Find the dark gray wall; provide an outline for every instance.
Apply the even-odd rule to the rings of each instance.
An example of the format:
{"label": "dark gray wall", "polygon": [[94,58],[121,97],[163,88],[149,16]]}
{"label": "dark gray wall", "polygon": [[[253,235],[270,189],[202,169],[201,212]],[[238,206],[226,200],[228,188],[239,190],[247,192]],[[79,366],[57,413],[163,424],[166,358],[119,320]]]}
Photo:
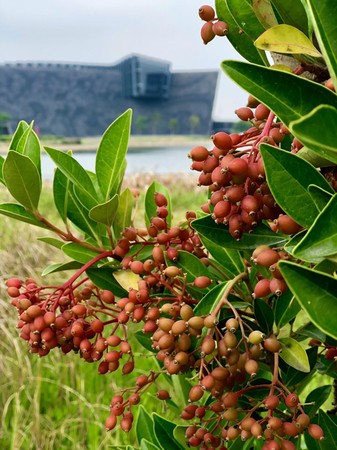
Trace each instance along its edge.
{"label": "dark gray wall", "polygon": [[[114,119],[128,108],[133,108],[133,133],[141,132],[136,126],[139,115],[147,118],[147,125],[142,132],[151,133],[166,134],[170,132],[169,121],[174,118],[178,119],[178,125],[175,131],[180,134],[188,134],[190,130],[189,118],[193,114],[200,116],[200,125],[194,132],[205,134],[210,132],[212,111],[218,72],[172,72],[169,100],[148,100],[125,98],[122,87],[122,72],[116,67],[49,64],[23,64],[21,65],[0,65],[0,111],[12,115],[11,125],[14,129],[19,120],[34,121],[42,134],[51,134],[63,136],[81,136],[100,135]],[[157,114],[158,119],[156,124],[154,118]]]}

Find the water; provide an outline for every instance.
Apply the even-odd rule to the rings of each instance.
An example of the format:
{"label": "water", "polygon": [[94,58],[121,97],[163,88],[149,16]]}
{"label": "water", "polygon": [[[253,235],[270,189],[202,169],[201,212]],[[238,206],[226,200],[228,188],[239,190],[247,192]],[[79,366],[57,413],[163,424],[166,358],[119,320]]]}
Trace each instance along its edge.
{"label": "water", "polygon": [[[191,174],[190,165],[191,163],[187,156],[189,149],[186,147],[178,147],[174,148],[168,147],[166,148],[149,148],[130,150],[127,155],[127,167],[126,174],[132,174],[145,172],[147,173],[151,172],[153,173],[162,174],[182,172]],[[84,168],[91,171],[95,171],[95,151],[75,152],[73,156]],[[48,180],[52,179],[55,166],[53,162],[47,154],[42,154],[42,170],[43,178]]]}

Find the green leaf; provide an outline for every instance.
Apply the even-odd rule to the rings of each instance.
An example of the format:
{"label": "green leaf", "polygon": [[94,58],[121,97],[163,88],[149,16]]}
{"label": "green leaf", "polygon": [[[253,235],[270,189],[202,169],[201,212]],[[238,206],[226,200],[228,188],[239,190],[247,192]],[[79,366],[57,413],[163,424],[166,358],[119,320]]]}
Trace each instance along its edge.
{"label": "green leaf", "polygon": [[45,276],[49,274],[57,272],[61,272],[69,270],[77,270],[81,268],[82,264],[77,261],[70,261],[66,263],[57,263],[50,265],[44,269],[41,275]]}
{"label": "green leaf", "polygon": [[123,230],[127,227],[131,225],[132,217],[132,210],[134,203],[134,198],[130,190],[130,189],[126,188],[119,196],[119,201],[117,213],[113,223],[113,227],[116,238],[120,237]]}
{"label": "green leaf", "polygon": [[161,448],[164,450],[168,449],[173,450],[181,450],[184,448],[173,438],[173,434],[176,424],[167,420],[155,413],[154,412],[152,416],[154,421],[154,431],[156,438],[159,443],[162,443]]}
{"label": "green leaf", "polygon": [[275,324],[279,329],[286,325],[293,319],[294,319],[301,309],[301,307],[298,303],[296,299],[289,289],[286,293],[276,299],[274,303],[274,310]]}
{"label": "green leaf", "polygon": [[150,335],[145,333],[142,331],[137,331],[134,335],[139,343],[147,350],[151,352],[151,353],[158,352],[152,346],[153,343]]}
{"label": "green leaf", "polygon": [[245,264],[243,259],[238,251],[223,247],[219,246],[211,240],[204,236],[201,236],[201,240],[206,249],[216,261],[219,266],[226,274],[230,278],[232,278],[245,270]]}
{"label": "green leaf", "polygon": [[171,223],[171,201],[170,197],[169,192],[165,186],[158,182],[159,181],[154,180],[149,187],[146,192],[145,199],[145,218],[146,226],[150,225],[150,219],[153,217],[157,217],[156,211],[157,207],[154,200],[154,194],[157,192],[164,194],[167,200],[168,217],[165,219],[169,227]]}
{"label": "green leaf", "polygon": [[315,415],[318,410],[325,402],[329,397],[332,389],[332,385],[325,385],[317,388],[310,392],[305,401],[304,408],[305,413],[312,417]]}
{"label": "green leaf", "polygon": [[29,127],[28,123],[24,121],[20,121],[18,124],[16,129],[12,137],[9,147],[10,150],[16,150],[19,142],[21,138],[24,133]]}
{"label": "green leaf", "polygon": [[318,417],[318,425],[323,429],[324,433],[324,439],[321,441],[314,440],[308,433],[304,434],[305,438],[305,442],[308,449],[313,450],[331,450],[337,448],[337,424],[336,417],[326,414],[323,410],[319,410]]}
{"label": "green leaf", "polygon": [[43,228],[49,228],[45,224],[36,219],[36,217],[25,209],[22,205],[11,203],[4,203],[0,205],[0,214],[7,216],[20,221],[24,222]]}
{"label": "green leaf", "polygon": [[38,240],[48,244],[56,248],[61,249],[64,244],[64,241],[52,237],[44,236],[43,237],[39,237]]}
{"label": "green leaf", "polygon": [[288,128],[290,122],[299,119],[310,112],[316,107],[322,104],[325,104],[337,107],[337,95],[328,89],[318,83],[316,83],[289,73],[239,61],[226,61],[222,63],[222,68],[229,77],[260,101],[269,107]]}
{"label": "green leaf", "polygon": [[131,109],[128,109],[111,124],[105,132],[97,150],[95,168],[101,191],[104,197],[105,201],[119,192],[121,175],[120,171],[124,163],[127,151],[130,132],[132,113]]}
{"label": "green leaf", "polygon": [[304,237],[293,250],[294,256],[305,261],[312,262],[318,262],[327,257],[337,254],[337,231],[336,227],[337,207],[337,193],[330,200],[323,210],[320,213]]}
{"label": "green leaf", "polygon": [[139,408],[138,416],[136,422],[136,433],[138,442],[140,442],[144,439],[160,447],[159,443],[154,432],[154,422],[151,416],[147,413],[142,405]]}
{"label": "green leaf", "polygon": [[222,224],[216,224],[209,214],[208,216],[193,221],[192,226],[202,237],[206,237],[208,240],[213,241],[214,244],[219,245],[225,248],[240,250],[247,250],[245,249],[253,250],[258,246],[264,244],[271,246],[275,246],[284,244],[286,240],[284,237],[275,233],[268,227],[262,224],[252,230],[252,232],[243,234],[240,240],[238,241],[231,236],[228,230],[228,227]]}
{"label": "green leaf", "polygon": [[[336,164],[337,164],[337,146],[334,131],[337,118],[337,109],[331,106],[322,104],[301,118],[291,123],[290,128],[292,132],[306,147],[320,156]],[[322,124],[324,124],[324,132],[322,132]]]}
{"label": "green leaf", "polygon": [[54,203],[61,218],[65,223],[67,219],[68,200],[68,194],[69,187],[71,183],[63,173],[57,168],[54,173],[53,188],[53,193]]}
{"label": "green leaf", "polygon": [[290,366],[302,372],[310,372],[310,367],[308,357],[303,347],[296,341],[289,337],[284,338],[280,338],[279,341],[282,347],[282,351],[279,356]]}
{"label": "green leaf", "polygon": [[86,270],[86,273],[91,280],[92,280],[94,284],[100,288],[112,291],[116,296],[122,298],[128,296],[128,291],[123,288],[118,282],[114,276],[112,268],[101,267],[99,268],[91,268]]}
{"label": "green leaf", "polygon": [[315,185],[309,185],[308,190],[309,193],[318,210],[318,211],[322,211],[330,200],[332,196],[332,194],[324,189],[321,188]]}
{"label": "green leaf", "polygon": [[283,276],[289,287],[296,297],[301,306],[306,312],[313,323],[321,330],[333,338],[337,339],[337,331],[335,317],[337,317],[337,280],[331,276],[290,262],[280,261],[279,267]]}
{"label": "green leaf", "polygon": [[334,14],[336,12],[335,5],[328,1],[316,0],[307,0],[306,4],[308,9],[318,43],[323,54],[325,63],[326,63],[331,77],[333,81],[334,86],[337,86],[337,32]]}
{"label": "green leaf", "polygon": [[324,158],[317,153],[305,146],[304,146],[295,154],[298,156],[302,158],[311,164],[315,167],[321,167],[319,168],[326,167],[330,167],[334,165],[332,161],[325,158]]}
{"label": "green leaf", "polygon": [[235,49],[242,57],[251,62],[258,64],[263,64],[265,63],[264,59],[261,54],[256,48],[251,40],[246,33],[242,33],[241,30],[232,14],[231,13],[225,0],[215,0],[216,14],[218,19],[227,23],[229,28],[229,33],[227,34],[227,38]]}
{"label": "green leaf", "polygon": [[268,185],[278,205],[290,216],[298,223],[304,227],[309,227],[314,221],[318,213],[316,206],[311,197],[308,191],[309,184],[315,184],[323,189],[331,190],[329,183],[313,166],[302,159],[291,153],[263,143],[260,148],[264,163]]}
{"label": "green leaf", "polygon": [[5,184],[5,182],[3,176],[3,166],[5,159],[4,157],[0,155],[0,182],[4,184]]}
{"label": "green leaf", "polygon": [[[180,426],[179,425],[175,427],[173,435],[175,440],[179,443],[182,448],[186,450],[190,450],[190,447],[187,445],[186,440],[185,434],[186,432],[187,426]],[[172,377],[174,381],[174,379],[177,377]]]}
{"label": "green leaf", "polygon": [[15,150],[20,153],[30,158],[36,167],[41,177],[41,148],[39,140],[35,132],[33,131],[32,127],[32,123],[24,132],[21,137],[17,145]]}
{"label": "green leaf", "polygon": [[295,235],[290,238],[288,242],[284,245],[284,250],[288,253],[293,254],[293,250],[296,246],[303,238],[307,232],[307,230],[302,230]]}
{"label": "green leaf", "polygon": [[297,330],[296,331],[296,337],[298,340],[302,340],[306,338],[312,338],[317,339],[323,342],[327,341],[326,340],[326,335],[312,323],[308,322]]}
{"label": "green leaf", "polygon": [[264,333],[269,334],[273,327],[274,319],[274,315],[272,310],[268,304],[264,301],[260,299],[255,299],[253,303],[254,309],[254,314],[258,324],[260,328]]}
{"label": "green leaf", "polygon": [[108,226],[112,225],[116,216],[118,207],[119,197],[116,193],[111,199],[104,203],[98,205],[93,208],[89,211],[89,217],[95,221],[104,224]]}
{"label": "green leaf", "polygon": [[311,377],[313,372],[315,369],[317,361],[317,353],[318,347],[311,347],[305,351],[309,362],[310,369],[307,373],[300,370],[294,368],[289,365],[281,359],[280,362],[280,367],[283,373],[282,378],[286,386],[291,387],[298,385],[305,386],[307,382]]}
{"label": "green leaf", "polygon": [[259,35],[264,32],[264,29],[260,22],[257,18],[253,9],[251,1],[247,0],[226,0],[227,6],[229,10],[236,22],[240,29],[244,31],[248,36],[251,40],[255,40]]}
{"label": "green leaf", "polygon": [[272,7],[271,2],[270,0],[252,0],[252,4],[254,11],[255,14],[257,18],[265,29],[267,29],[274,26],[278,24],[274,11]]}
{"label": "green leaf", "polygon": [[84,264],[85,263],[89,261],[93,258],[97,256],[97,252],[94,252],[94,251],[82,246],[79,244],[72,242],[68,242],[70,243],[67,243],[62,246],[62,250],[66,255],[79,262]]}
{"label": "green leaf", "polygon": [[308,34],[308,21],[305,9],[302,4],[301,0],[272,0],[272,3],[283,22],[298,28],[306,34]]}
{"label": "green leaf", "polygon": [[97,205],[97,194],[95,190],[94,186],[90,177],[86,170],[80,165],[80,163],[69,154],[44,146],[45,150],[63,174],[76,186],[80,189],[81,197],[81,202],[89,209]]}
{"label": "green leaf", "polygon": [[288,54],[303,54],[315,57],[321,57],[320,52],[315,47],[307,36],[297,28],[286,24],[280,24],[268,29],[256,39],[254,43],[257,48],[267,51]]}
{"label": "green leaf", "polygon": [[10,150],[3,165],[3,176],[8,190],[14,198],[26,208],[32,211],[37,211],[42,186],[41,182],[41,178],[36,167],[29,157],[16,152],[17,151]]}
{"label": "green leaf", "polygon": [[194,309],[194,315],[206,315],[213,311],[214,309],[222,299],[228,283],[227,281],[216,286],[205,295],[198,303]]}
{"label": "green leaf", "polygon": [[140,450],[159,450],[162,448],[155,445],[149,441],[145,439],[142,439],[141,442],[140,446]]}

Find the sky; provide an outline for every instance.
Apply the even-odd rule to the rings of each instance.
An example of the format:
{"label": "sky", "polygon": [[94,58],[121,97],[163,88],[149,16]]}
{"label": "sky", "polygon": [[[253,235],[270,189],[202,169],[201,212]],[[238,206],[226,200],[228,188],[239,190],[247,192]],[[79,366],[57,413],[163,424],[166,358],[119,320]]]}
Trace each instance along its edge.
{"label": "sky", "polygon": [[[2,1],[0,7],[0,63],[25,61],[72,62],[80,63],[111,64],[131,53],[137,53],[170,61],[172,70],[195,70],[220,69],[220,62],[225,59],[240,59],[240,55],[233,49],[226,38],[216,38],[207,45],[203,44],[200,35],[200,29],[203,23],[198,16],[198,9],[203,3],[197,0],[18,0]],[[230,80],[220,72],[219,81],[213,115],[214,120],[222,120],[235,119],[234,110],[245,104],[247,95]]]}

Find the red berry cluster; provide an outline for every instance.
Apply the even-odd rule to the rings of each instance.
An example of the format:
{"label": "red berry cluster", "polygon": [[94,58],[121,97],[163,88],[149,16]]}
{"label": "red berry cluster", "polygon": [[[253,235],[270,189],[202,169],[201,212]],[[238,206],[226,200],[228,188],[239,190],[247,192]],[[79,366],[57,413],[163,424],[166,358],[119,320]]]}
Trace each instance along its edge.
{"label": "red berry cluster", "polygon": [[208,204],[202,206],[203,211],[211,214],[215,221],[229,226],[229,231],[234,238],[239,239],[244,232],[249,232],[263,220],[269,221],[272,228],[286,234],[293,234],[300,230],[300,226],[284,213],[276,203],[266,182],[263,161],[259,152],[259,144],[264,141],[277,147],[284,137],[283,124],[274,121],[275,116],[268,108],[250,98],[248,104],[256,106],[255,112],[249,107],[244,107],[235,111],[241,120],[251,121],[254,126],[242,134],[219,132],[211,136],[214,145],[213,149],[209,150],[203,146],[194,147],[189,154],[193,161],[191,169],[200,172],[198,184],[204,186],[208,186],[210,194]]}
{"label": "red berry cluster", "polygon": [[215,11],[212,6],[208,5],[204,5],[199,8],[199,17],[205,22],[201,29],[201,37],[205,45],[216,37],[214,36],[225,36],[229,31],[228,24],[215,18]]}

